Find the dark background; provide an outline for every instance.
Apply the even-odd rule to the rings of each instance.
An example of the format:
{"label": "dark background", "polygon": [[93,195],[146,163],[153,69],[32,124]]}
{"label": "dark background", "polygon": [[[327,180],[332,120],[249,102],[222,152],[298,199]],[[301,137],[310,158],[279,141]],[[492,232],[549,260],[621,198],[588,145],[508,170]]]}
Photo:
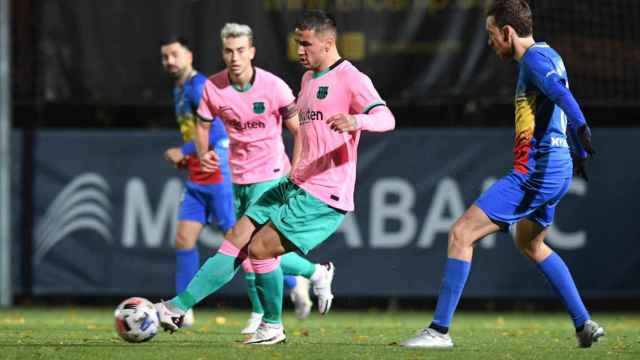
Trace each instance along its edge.
{"label": "dark background", "polygon": [[[516,62],[499,60],[488,47],[484,26],[484,0],[341,0],[337,1],[307,0],[238,0],[234,1],[178,0],[145,1],[49,0],[17,0],[12,2],[14,127],[173,127],[174,121],[170,108],[170,83],[160,65],[159,44],[168,34],[181,33],[193,44],[196,67],[207,75],[221,69],[219,31],[226,21],[246,23],[253,27],[257,52],[255,64],[281,76],[297,91],[302,68],[288,54],[288,38],[297,17],[305,7],[320,7],[335,13],[339,25],[341,53],[371,77],[396,114],[400,127],[512,126],[512,101],[516,78]],[[571,1],[533,0],[536,41],[546,41],[562,55],[568,70],[571,87],[592,126],[637,126],[640,102],[640,4],[632,0],[609,1],[589,0]]]}

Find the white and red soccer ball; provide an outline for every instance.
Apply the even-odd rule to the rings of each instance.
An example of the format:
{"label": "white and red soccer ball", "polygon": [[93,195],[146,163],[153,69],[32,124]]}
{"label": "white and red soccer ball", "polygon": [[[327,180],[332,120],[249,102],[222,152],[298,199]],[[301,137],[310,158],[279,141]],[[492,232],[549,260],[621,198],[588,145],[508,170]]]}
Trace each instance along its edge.
{"label": "white and red soccer ball", "polygon": [[147,341],[154,337],[160,328],[159,320],[157,314],[154,304],[145,298],[137,297],[131,297],[120,303],[115,310],[115,327],[119,336],[126,341],[135,343]]}

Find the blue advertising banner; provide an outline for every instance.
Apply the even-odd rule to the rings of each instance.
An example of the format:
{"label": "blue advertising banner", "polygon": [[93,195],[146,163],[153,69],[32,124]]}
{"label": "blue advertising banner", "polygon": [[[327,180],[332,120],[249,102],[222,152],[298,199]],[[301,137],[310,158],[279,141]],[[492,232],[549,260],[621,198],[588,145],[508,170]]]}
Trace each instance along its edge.
{"label": "blue advertising banner", "polygon": [[[184,175],[163,160],[164,149],[179,144],[178,133],[173,131],[43,130],[36,133],[34,175],[33,294],[120,295],[172,294],[173,290],[174,254],[173,246],[178,204]],[[335,292],[337,296],[436,296],[447,249],[447,233],[453,223],[487,186],[511,169],[513,132],[509,129],[412,129],[377,135],[365,134],[361,139],[356,190],[356,211],[348,215],[338,232],[310,254],[311,258],[321,261],[332,260],[336,266]],[[558,207],[547,241],[567,262],[583,295],[589,297],[623,297],[640,295],[640,253],[634,251],[640,238],[640,229],[635,225],[640,195],[640,171],[632,165],[637,162],[625,145],[640,139],[640,129],[595,129],[594,141],[600,151],[590,167],[591,180],[574,179],[569,191]],[[471,297],[551,297],[552,292],[534,265],[519,254],[509,233],[501,233],[484,238],[476,248],[470,278],[464,294]],[[214,253],[222,238],[218,230],[207,228],[200,238],[199,245],[203,259]],[[238,276],[221,294],[244,294],[242,277]],[[14,204],[19,204],[20,172],[18,168],[14,173]],[[15,248],[20,248],[20,219],[14,219]],[[21,285],[20,277],[14,277],[18,289]],[[14,141],[14,150],[19,153],[20,145]]]}

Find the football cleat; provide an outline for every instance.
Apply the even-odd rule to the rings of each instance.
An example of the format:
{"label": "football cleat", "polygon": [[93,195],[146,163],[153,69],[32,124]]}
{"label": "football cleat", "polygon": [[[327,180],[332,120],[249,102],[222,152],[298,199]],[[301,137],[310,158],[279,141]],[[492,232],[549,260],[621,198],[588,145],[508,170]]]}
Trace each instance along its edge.
{"label": "football cleat", "polygon": [[603,327],[602,327],[594,321],[590,320],[587,320],[584,325],[584,328],[580,331],[575,333],[577,338],[579,347],[586,348],[590,347],[593,343],[598,341],[600,337],[604,336],[605,334]]}
{"label": "football cleat", "polygon": [[247,321],[246,327],[241,330],[241,334],[246,335],[254,334],[256,332],[262,321],[263,314],[255,313],[252,312],[250,317]]}
{"label": "football cleat", "polygon": [[286,341],[286,336],[284,330],[283,324],[272,324],[261,322],[257,330],[253,336],[245,341],[244,344],[253,345],[271,345],[284,342]]}
{"label": "football cleat", "polygon": [[399,344],[404,347],[421,348],[450,348],[454,345],[451,338],[448,334],[443,334],[439,332],[434,329],[427,327],[418,332],[417,335]]}
{"label": "football cleat", "polygon": [[179,326],[182,328],[186,328],[194,326],[195,318],[193,310],[194,309],[189,309],[184,315],[182,322],[183,323]]}
{"label": "football cleat", "polygon": [[309,316],[313,303],[310,298],[309,293],[310,282],[308,279],[301,276],[297,276],[297,285],[291,290],[290,294],[290,298],[293,303],[295,307],[295,311],[296,317],[300,320],[302,320]]}
{"label": "football cleat", "polygon": [[155,304],[155,306],[160,324],[163,329],[172,333],[182,327],[184,317],[184,313],[174,308],[170,303],[163,301]]}
{"label": "football cleat", "polygon": [[314,293],[317,297],[318,303],[318,309],[321,315],[327,314],[331,307],[333,296],[331,289],[335,271],[335,266],[330,262],[316,266],[316,271],[311,278]]}

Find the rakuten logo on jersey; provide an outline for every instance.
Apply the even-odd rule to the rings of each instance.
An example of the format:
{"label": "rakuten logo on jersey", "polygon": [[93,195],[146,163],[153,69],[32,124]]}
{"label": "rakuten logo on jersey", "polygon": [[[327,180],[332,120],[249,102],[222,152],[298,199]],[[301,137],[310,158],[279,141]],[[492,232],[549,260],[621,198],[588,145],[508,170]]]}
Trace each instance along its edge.
{"label": "rakuten logo on jersey", "polygon": [[262,129],[266,128],[266,124],[264,122],[255,120],[256,121],[248,121],[244,123],[238,120],[228,120],[228,122],[232,127],[238,131],[244,131],[250,129]]}
{"label": "rakuten logo on jersey", "polygon": [[301,111],[299,115],[300,117],[300,124],[304,124],[313,121],[320,120],[324,120],[323,112],[319,111],[315,111],[307,109],[306,111]]}

